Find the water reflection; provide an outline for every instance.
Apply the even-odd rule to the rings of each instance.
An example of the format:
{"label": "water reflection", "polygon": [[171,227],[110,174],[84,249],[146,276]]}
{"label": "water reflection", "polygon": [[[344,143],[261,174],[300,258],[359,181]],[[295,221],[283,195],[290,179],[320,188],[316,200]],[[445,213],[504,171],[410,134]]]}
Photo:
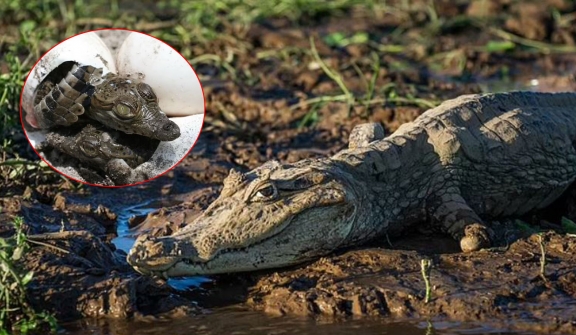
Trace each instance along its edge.
{"label": "water reflection", "polygon": [[[112,240],[112,243],[119,249],[127,253],[131,249],[135,242],[135,238],[130,230],[129,221],[132,217],[145,216],[158,209],[153,204],[158,201],[152,199],[136,205],[128,206],[118,211],[117,226],[117,237]],[[209,278],[196,276],[198,277],[176,278],[168,279],[168,284],[177,290],[183,291],[194,287],[198,287],[203,283],[212,282]]]}
{"label": "water reflection", "polygon": [[148,322],[127,322],[123,320],[84,320],[66,325],[62,334],[71,335],[91,334],[98,335],[190,335],[194,334],[203,335],[229,334],[238,335],[251,334],[255,335],[306,334],[320,335],[359,334],[367,335],[386,334],[396,335],[405,334],[423,335],[438,334],[520,334],[514,333],[501,332],[478,325],[471,325],[444,322],[435,324],[427,322],[402,322],[386,323],[384,318],[370,319],[347,320],[343,322],[333,321],[317,321],[312,319],[283,316],[279,317],[271,317],[262,313],[234,308],[221,309],[203,315],[187,317],[169,321],[152,319]]}

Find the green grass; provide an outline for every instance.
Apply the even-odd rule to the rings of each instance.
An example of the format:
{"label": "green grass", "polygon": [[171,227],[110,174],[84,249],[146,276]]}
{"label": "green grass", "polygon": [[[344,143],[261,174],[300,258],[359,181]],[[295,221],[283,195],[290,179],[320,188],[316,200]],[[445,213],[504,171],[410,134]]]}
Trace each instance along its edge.
{"label": "green grass", "polygon": [[56,331],[57,326],[54,317],[47,313],[43,312],[38,312],[31,306],[27,296],[26,287],[31,281],[34,275],[32,271],[25,271],[19,265],[29,247],[26,235],[24,231],[24,224],[22,218],[16,217],[13,222],[15,233],[11,238],[0,238],[0,326],[0,335],[8,335],[14,332],[25,334],[41,331],[45,333],[48,330],[52,333]]}
{"label": "green grass", "polygon": [[562,217],[561,220],[561,224],[563,229],[565,233],[570,234],[576,234],[576,223],[573,221],[565,217]]}
{"label": "green grass", "polygon": [[[294,22],[298,21],[305,17],[313,17],[328,13],[331,15],[346,14],[346,11],[361,2],[350,0],[340,0],[330,1],[314,0],[310,1],[306,0],[272,0],[268,1],[250,0],[216,0],[209,3],[198,1],[193,1],[185,3],[175,0],[169,0],[167,1],[161,1],[161,7],[168,8],[177,8],[184,13],[184,22],[195,25],[201,25],[207,29],[217,30],[225,17],[226,21],[233,22],[239,24],[248,24],[265,18],[276,17],[284,17]],[[377,1],[364,1],[363,4],[369,6],[374,6]]]}
{"label": "green grass", "polygon": [[430,276],[432,265],[432,261],[429,259],[422,259],[421,262],[421,272],[423,279],[425,283],[425,294],[424,301],[427,305],[431,300],[431,293],[432,289],[430,281]]}
{"label": "green grass", "polygon": [[547,281],[546,272],[546,267],[547,263],[546,256],[546,252],[542,233],[540,233],[536,236],[538,236],[538,241],[540,249],[540,277],[545,281]]}
{"label": "green grass", "polygon": [[[17,107],[18,88],[22,80],[21,72],[26,73],[32,63],[41,53],[61,39],[87,29],[107,27],[123,27],[140,29],[163,39],[175,47],[195,65],[207,63],[220,67],[224,77],[250,85],[259,83],[245,69],[240,74],[235,59],[222,54],[195,54],[193,46],[206,43],[218,38],[225,39],[233,46],[232,56],[235,52],[247,53],[254,47],[241,40],[252,23],[275,17],[287,19],[297,27],[326,16],[345,18],[352,8],[374,15],[389,14],[408,20],[418,12],[425,18],[417,23],[425,27],[422,37],[407,37],[404,33],[405,27],[400,26],[389,34],[390,40],[384,43],[371,39],[369,32],[332,32],[320,37],[331,47],[341,48],[351,44],[368,44],[373,51],[392,54],[402,53],[410,50],[410,45],[420,44],[429,49],[434,44],[434,36],[456,27],[465,26],[491,30],[496,38],[485,45],[477,48],[478,52],[512,52],[520,46],[534,47],[543,52],[573,52],[573,47],[556,46],[534,41],[528,41],[490,27],[498,19],[484,20],[471,20],[458,16],[451,18],[442,17],[436,10],[437,6],[434,0],[420,2],[402,1],[394,3],[372,0],[363,1],[353,0],[324,1],[320,0],[274,0],[268,1],[246,0],[225,0],[180,2],[175,0],[152,2],[143,7],[133,6],[118,0],[112,1],[57,0],[41,1],[5,0],[0,3],[0,15],[5,22],[19,27],[17,34],[9,33],[2,37],[2,42],[14,48],[13,54],[22,61],[15,74],[16,59],[3,55],[10,65],[9,73],[2,74],[0,89],[3,99],[0,103],[0,116],[4,121],[0,127],[11,128],[17,121],[17,116],[7,113]],[[361,104],[367,109],[372,105],[382,103],[413,104],[426,108],[433,107],[437,103],[399,94],[384,99],[373,83],[364,96],[353,95],[342,81],[337,69],[323,67],[324,72],[337,83],[342,91],[340,95],[313,98],[295,107],[302,108],[329,101],[345,101],[348,105]],[[426,64],[437,69],[456,62],[458,68],[463,69],[467,59],[463,50],[426,55]],[[558,26],[568,26],[574,22],[571,18],[556,11],[553,18]],[[269,51],[259,51],[258,58],[278,54],[283,58],[289,57],[291,52]],[[379,63],[380,67],[390,67],[395,65]],[[159,22],[157,12],[164,16]],[[309,50],[314,54],[314,45]]]}
{"label": "green grass", "polygon": [[8,131],[19,123],[19,115],[17,111],[19,104],[19,94],[24,81],[25,70],[17,56],[12,51],[5,54],[4,60],[6,63],[8,69],[8,73],[2,73],[0,76],[0,138],[6,138]]}
{"label": "green grass", "polygon": [[402,105],[414,105],[424,108],[432,108],[438,105],[439,101],[416,98],[415,95],[408,93],[402,95],[396,90],[397,86],[393,83],[377,88],[376,85],[381,66],[380,59],[376,53],[371,53],[371,62],[372,72],[369,80],[364,72],[354,62],[352,66],[356,73],[365,83],[366,91],[362,94],[355,94],[347,87],[343,76],[338,70],[331,67],[323,60],[318,51],[313,37],[310,37],[310,52],[313,60],[331,80],[335,82],[341,91],[341,94],[335,95],[326,95],[307,99],[291,106],[292,110],[300,108],[307,108],[311,105],[311,111],[303,118],[299,124],[299,128],[309,123],[310,117],[314,118],[314,124],[317,122],[319,106],[323,106],[326,102],[344,102],[348,105],[349,116],[353,106],[361,105],[364,106],[365,112],[364,117],[368,116],[370,106],[391,104]]}
{"label": "green grass", "polygon": [[344,98],[348,105],[349,110],[354,104],[355,100],[353,95],[347,87],[344,81],[342,76],[336,71],[332,69],[323,61],[318,52],[315,45],[314,38],[310,37],[311,52],[313,57],[316,62],[328,77],[332,79],[339,87],[343,91]]}
{"label": "green grass", "polygon": [[252,23],[260,21],[264,19],[278,17],[285,18],[297,25],[308,19],[328,14],[332,16],[344,16],[353,6],[374,7],[382,7],[376,1],[370,0],[366,1],[346,0],[327,1],[319,0],[272,0],[268,1],[248,0],[217,0],[208,2],[196,1],[183,2],[175,0],[158,1],[158,7],[165,10],[169,9],[176,10],[182,14],[177,20],[179,24],[175,29],[160,31],[154,34],[179,48],[182,54],[189,59],[191,55],[190,43],[204,43],[223,36],[224,28],[232,26],[240,35],[244,34]]}

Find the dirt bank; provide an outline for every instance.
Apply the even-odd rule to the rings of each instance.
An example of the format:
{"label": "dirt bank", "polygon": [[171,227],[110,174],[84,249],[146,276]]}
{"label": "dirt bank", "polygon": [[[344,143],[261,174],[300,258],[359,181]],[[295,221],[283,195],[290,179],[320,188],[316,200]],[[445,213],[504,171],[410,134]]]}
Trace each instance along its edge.
{"label": "dirt bank", "polygon": [[[34,277],[28,288],[32,305],[39,310],[47,310],[60,320],[68,320],[86,317],[112,317],[116,318],[141,317],[166,313],[178,315],[198,312],[199,309],[192,305],[190,301],[174,294],[174,290],[163,281],[137,275],[125,261],[126,254],[117,249],[110,241],[115,234],[117,215],[103,205],[93,206],[88,201],[76,202],[58,192],[51,203],[42,203],[34,199],[25,200],[19,196],[0,199],[5,221],[16,215],[22,216],[29,236],[30,249],[19,262],[25,270],[34,272]],[[10,234],[10,225],[6,223],[2,225],[4,235]]]}
{"label": "dirt bank", "polygon": [[[366,316],[380,316],[393,320],[420,319],[474,322],[493,328],[566,333],[576,331],[576,256],[576,236],[566,235],[561,226],[550,222],[560,220],[558,212],[573,217],[574,190],[571,190],[548,210],[516,220],[493,222],[492,226],[496,233],[496,245],[493,249],[469,254],[460,253],[458,244],[448,236],[427,232],[424,222],[422,232],[382,240],[307,264],[289,269],[248,274],[213,277],[214,282],[204,287],[208,292],[192,290],[186,295],[199,301],[199,305],[213,308],[232,303],[245,303],[252,308],[274,315],[297,315],[324,319]],[[199,199],[213,193],[211,189],[202,189],[191,193],[188,202],[149,214],[145,219],[135,221],[141,231],[154,231],[157,236],[180,229],[200,212],[197,207]],[[425,286],[421,265],[423,259],[431,259],[432,267],[430,277],[432,298],[429,304],[425,302]],[[542,273],[542,248],[545,254],[544,272]],[[530,227],[525,226],[525,221],[533,223]],[[209,197],[200,201],[212,201]]]}

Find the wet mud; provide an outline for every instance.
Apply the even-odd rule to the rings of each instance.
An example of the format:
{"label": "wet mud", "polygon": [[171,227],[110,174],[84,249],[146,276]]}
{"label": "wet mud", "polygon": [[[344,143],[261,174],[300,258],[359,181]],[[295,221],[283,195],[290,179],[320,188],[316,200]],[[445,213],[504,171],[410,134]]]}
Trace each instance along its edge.
{"label": "wet mud", "polygon": [[[229,69],[209,62],[194,65],[203,83],[207,104],[205,125],[195,148],[174,170],[151,182],[129,188],[111,190],[88,187],[79,188],[54,176],[37,178],[29,186],[10,180],[1,180],[0,235],[12,234],[9,222],[15,216],[22,216],[34,241],[22,265],[36,272],[30,288],[35,306],[49,311],[64,320],[88,317],[143,318],[162,316],[196,315],[234,305],[271,315],[302,316],[325,320],[343,320],[375,317],[385,321],[406,320],[469,322],[495,329],[551,333],[576,333],[576,239],[561,226],[562,218],[576,219],[574,188],[544,212],[491,223],[498,235],[496,248],[469,254],[460,253],[457,244],[447,236],[434,234],[422,223],[423,228],[408,235],[379,240],[299,266],[274,271],[211,277],[211,282],[179,291],[160,279],[139,276],[125,262],[125,252],[112,243],[118,232],[118,216],[125,208],[145,203],[153,213],[130,218],[122,234],[129,239],[143,233],[166,236],[182,228],[212,202],[221,190],[221,184],[231,167],[245,172],[271,159],[287,162],[331,155],[346,147],[348,135],[355,124],[380,121],[388,134],[439,102],[462,94],[519,89],[546,91],[575,91],[576,52],[536,52],[519,43],[511,50],[492,52],[485,47],[498,37],[491,27],[549,45],[576,46],[576,19],[560,25],[548,14],[550,7],[563,14],[576,12],[575,5],[569,1],[549,1],[524,5],[507,1],[473,1],[468,5],[452,6],[440,0],[435,9],[445,24],[432,38],[421,24],[425,10],[406,13],[392,12],[375,18],[360,10],[343,17],[308,18],[297,26],[285,19],[268,19],[240,31],[232,26],[223,28],[236,39],[224,38],[188,46],[194,55],[213,54],[225,60],[231,49],[233,54]],[[356,101],[352,106],[337,99],[319,99],[343,94],[338,85],[322,71],[311,54],[309,36],[314,36],[319,55],[332,68],[338,70],[349,91],[363,97],[372,76],[377,89],[369,102]],[[339,31],[349,36],[368,31],[370,41],[389,47],[394,44],[390,34],[401,26],[405,39],[401,52],[390,52],[368,43],[333,46],[324,37]],[[424,303],[425,285],[421,270],[421,260],[430,259],[431,302]],[[482,27],[468,22],[498,16],[498,12],[508,14]],[[452,51],[453,57],[433,57]]]}
{"label": "wet mud", "polygon": [[[495,247],[473,253],[462,253],[457,242],[448,236],[434,233],[423,223],[420,231],[402,236],[383,237],[367,245],[340,252],[311,263],[275,271],[262,271],[256,273],[213,277],[213,282],[203,285],[203,289],[191,289],[186,293],[208,309],[239,303],[273,316],[294,315],[316,318],[321,320],[379,316],[391,320],[418,320],[471,322],[493,329],[510,329],[527,331],[568,333],[576,330],[575,308],[576,294],[576,236],[567,234],[560,225],[552,223],[561,220],[559,213],[572,217],[576,191],[573,187],[549,209],[522,218],[491,222],[491,226],[495,232]],[[197,190],[182,204],[153,212],[136,221],[134,232],[144,232],[159,236],[170,234],[184,226],[200,212],[197,207],[197,199],[209,200],[212,189]],[[429,276],[432,300],[425,302],[426,287],[422,271],[422,260],[430,260],[432,265]],[[529,229],[524,225],[526,221],[531,223]]]}
{"label": "wet mud", "polygon": [[[570,333],[575,330],[574,310],[575,288],[574,256],[575,242],[555,233],[547,233],[544,238],[547,254],[546,278],[540,276],[540,257],[538,240],[536,236],[516,241],[505,251],[484,251],[472,254],[450,253],[429,253],[424,246],[441,243],[453,244],[437,236],[427,238],[420,242],[420,248],[411,240],[401,241],[391,250],[387,248],[370,248],[323,259],[304,268],[266,277],[258,281],[250,295],[249,304],[268,313],[285,314],[341,316],[360,315],[379,315],[393,319],[422,318],[436,320],[448,320],[471,321],[498,328],[507,327],[535,331]],[[430,302],[425,302],[425,285],[421,271],[421,260],[431,258],[434,266],[431,272],[432,297]],[[408,247],[412,250],[396,250]]]}
{"label": "wet mud", "polygon": [[[51,311],[59,320],[72,320],[85,317],[111,317],[115,318],[142,317],[149,314],[176,313],[187,313],[198,310],[187,299],[174,295],[175,290],[163,281],[154,278],[137,276],[125,260],[126,254],[111,243],[111,239],[116,233],[116,214],[102,205],[94,206],[86,202],[74,202],[59,192],[54,196],[52,204],[26,200],[21,197],[3,198],[1,202],[5,220],[16,215],[22,216],[26,223],[25,228],[29,235],[30,249],[21,261],[25,270],[34,272],[34,279],[28,287],[31,299],[30,303],[38,309]],[[8,225],[2,225],[1,235],[7,235],[11,233]]]}

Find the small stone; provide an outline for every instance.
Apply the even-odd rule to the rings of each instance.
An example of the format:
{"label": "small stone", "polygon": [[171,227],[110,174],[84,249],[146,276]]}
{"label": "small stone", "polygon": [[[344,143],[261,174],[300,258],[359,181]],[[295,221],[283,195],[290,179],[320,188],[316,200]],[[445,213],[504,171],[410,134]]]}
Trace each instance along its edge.
{"label": "small stone", "polygon": [[66,199],[61,193],[57,193],[54,199],[54,207],[55,209],[64,210],[66,207]]}

